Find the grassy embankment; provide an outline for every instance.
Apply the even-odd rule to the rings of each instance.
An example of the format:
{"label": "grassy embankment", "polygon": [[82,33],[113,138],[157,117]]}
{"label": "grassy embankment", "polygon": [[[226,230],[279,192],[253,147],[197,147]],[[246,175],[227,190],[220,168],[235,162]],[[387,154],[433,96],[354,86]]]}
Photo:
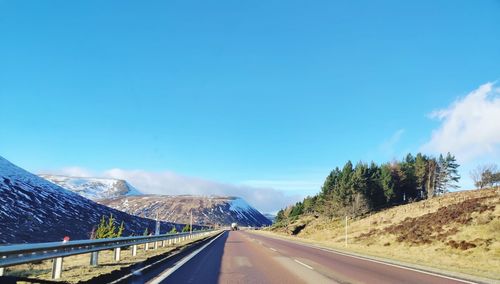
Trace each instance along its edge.
{"label": "grassy embankment", "polygon": [[[116,270],[141,262],[151,257],[170,252],[177,248],[198,240],[205,237],[198,237],[178,243],[161,247],[161,242],[156,250],[153,249],[153,244],[149,244],[149,250],[144,250],[144,245],[138,245],[137,256],[133,257],[130,249],[122,249],[120,262],[115,262],[113,258],[113,250],[100,251],[99,255],[99,266],[95,267],[90,267],[90,254],[84,254],[65,257],[63,263],[63,269],[61,281],[72,283],[77,283],[80,281],[85,281],[97,276],[109,273]],[[14,266],[6,268],[6,275],[19,276],[47,280],[51,279],[52,260],[47,260],[36,264],[26,264]]]}
{"label": "grassy embankment", "polygon": [[[333,248],[347,250],[366,255],[377,256],[430,267],[494,279],[500,279],[500,193],[498,189],[476,190],[450,193],[440,197],[395,207],[367,216],[348,221],[348,243],[345,247],[345,219],[329,219],[311,216],[305,216],[281,228],[273,228],[272,233],[322,245]],[[292,236],[292,232],[301,230],[297,235]]]}

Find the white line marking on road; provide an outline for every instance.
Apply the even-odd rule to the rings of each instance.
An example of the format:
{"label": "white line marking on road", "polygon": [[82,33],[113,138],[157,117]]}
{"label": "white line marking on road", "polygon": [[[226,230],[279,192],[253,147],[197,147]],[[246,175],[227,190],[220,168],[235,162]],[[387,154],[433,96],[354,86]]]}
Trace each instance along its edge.
{"label": "white line marking on road", "polygon": [[299,242],[283,239],[277,237],[265,236],[261,237],[268,237],[276,240],[293,243],[299,245],[316,249],[321,250],[327,252],[355,258],[363,260],[377,263],[394,267],[398,268],[412,271],[429,275],[446,279],[457,281],[462,283],[473,284],[477,284],[477,282],[473,282],[468,280],[452,277],[423,270],[416,269],[404,266],[376,260],[365,257],[357,256],[351,254],[345,253],[332,249],[328,249],[313,245],[301,243]]}
{"label": "white line marking on road", "polygon": [[473,282],[466,280],[458,278],[451,277],[435,273],[416,269],[411,268],[404,266],[399,265],[371,259],[363,257],[360,257],[353,255],[332,250],[320,248],[313,246],[310,247],[315,248],[326,252],[339,254],[342,255],[359,259],[377,263],[394,267],[398,268],[412,271],[438,277],[456,281],[469,284],[477,284],[477,282]]}
{"label": "white line marking on road", "polygon": [[275,252],[277,252],[277,250],[271,247],[269,249]]}
{"label": "white line marking on road", "polygon": [[139,269],[135,270],[128,274],[116,280],[109,283],[110,284],[114,284],[119,283],[119,282],[124,280],[133,275],[140,274],[141,274],[142,271],[148,268],[166,260],[176,254],[178,253],[173,253],[175,254],[169,255],[151,264],[145,266]]}
{"label": "white line marking on road", "polygon": [[296,259],[294,259],[294,261],[312,270],[314,270],[313,267],[310,266]]}
{"label": "white line marking on road", "polygon": [[156,278],[147,283],[151,284],[158,284],[164,280],[183,265],[195,256],[212,243],[217,239],[225,233],[221,233],[216,237],[206,244],[178,262],[172,267],[166,270],[162,273]]}

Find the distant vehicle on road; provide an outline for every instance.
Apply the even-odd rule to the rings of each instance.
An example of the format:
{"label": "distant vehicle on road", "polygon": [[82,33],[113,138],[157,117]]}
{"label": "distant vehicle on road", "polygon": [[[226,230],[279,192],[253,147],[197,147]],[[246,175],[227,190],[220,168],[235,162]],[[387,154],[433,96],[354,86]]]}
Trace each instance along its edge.
{"label": "distant vehicle on road", "polygon": [[232,223],[231,226],[231,230],[234,231],[238,230],[238,224],[236,223]]}

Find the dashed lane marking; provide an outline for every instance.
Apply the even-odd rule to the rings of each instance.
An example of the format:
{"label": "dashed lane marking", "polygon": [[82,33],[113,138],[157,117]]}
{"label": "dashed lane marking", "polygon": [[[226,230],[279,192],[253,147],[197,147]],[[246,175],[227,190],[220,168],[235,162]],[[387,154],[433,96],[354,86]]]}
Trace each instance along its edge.
{"label": "dashed lane marking", "polygon": [[294,261],[312,270],[314,270],[313,267],[310,266],[296,259],[294,259]]}

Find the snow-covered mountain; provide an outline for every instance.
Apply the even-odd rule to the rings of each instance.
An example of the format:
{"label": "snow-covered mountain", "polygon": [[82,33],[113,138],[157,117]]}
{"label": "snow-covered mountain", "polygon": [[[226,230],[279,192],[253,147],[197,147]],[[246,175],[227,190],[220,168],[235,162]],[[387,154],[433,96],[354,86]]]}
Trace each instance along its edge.
{"label": "snow-covered mountain", "polygon": [[[59,241],[65,236],[70,236],[71,239],[87,239],[93,227],[98,224],[101,217],[113,214],[118,222],[124,221],[126,229],[124,235],[136,234],[141,235],[147,227],[152,232],[156,224],[154,220],[138,217],[98,204],[75,193],[65,189],[40,177],[30,173],[16,166],[0,156],[0,244],[13,243]],[[183,226],[162,221],[161,232],[170,231],[174,225],[179,231]]]}
{"label": "snow-covered mountain", "polygon": [[108,198],[112,198],[129,195],[139,195],[143,194],[127,182],[123,180],[107,178],[71,177],[67,176],[41,174],[39,176],[64,188],[79,194],[87,198],[95,201],[96,200]]}
{"label": "snow-covered mountain", "polygon": [[177,196],[153,195],[143,195],[141,196],[126,196],[105,200],[100,200],[99,202],[110,207],[135,215],[143,217],[152,218],[158,214],[159,219],[177,223],[186,223],[190,221],[190,211],[193,215],[193,223],[201,225],[228,225],[235,222],[243,226],[263,226],[271,224],[271,221],[264,216],[257,210],[248,204],[245,200],[235,197],[214,197],[185,195]]}

